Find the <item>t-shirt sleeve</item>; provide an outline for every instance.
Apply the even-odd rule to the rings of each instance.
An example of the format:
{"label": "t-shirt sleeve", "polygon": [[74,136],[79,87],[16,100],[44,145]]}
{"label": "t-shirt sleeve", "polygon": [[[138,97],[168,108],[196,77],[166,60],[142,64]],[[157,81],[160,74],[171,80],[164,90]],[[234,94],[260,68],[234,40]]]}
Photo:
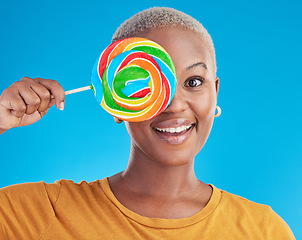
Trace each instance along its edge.
{"label": "t-shirt sleeve", "polygon": [[60,184],[46,184],[43,182],[29,183],[14,185],[0,189],[0,240],[13,239],[38,239],[46,229],[53,217],[55,217],[54,205],[60,191]]}
{"label": "t-shirt sleeve", "polygon": [[284,220],[275,212],[270,208],[269,216],[268,221],[268,230],[267,235],[268,233],[268,238],[266,239],[277,240],[295,240],[295,238],[290,228]]}

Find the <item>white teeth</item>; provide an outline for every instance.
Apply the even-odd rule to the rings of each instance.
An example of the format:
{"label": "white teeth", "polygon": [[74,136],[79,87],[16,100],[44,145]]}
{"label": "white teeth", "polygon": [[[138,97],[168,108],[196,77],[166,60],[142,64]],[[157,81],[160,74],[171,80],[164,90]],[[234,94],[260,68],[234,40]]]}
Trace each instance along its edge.
{"label": "white teeth", "polygon": [[171,128],[168,130],[172,133],[175,133],[176,131],[176,129],[175,128]]}
{"label": "white teeth", "polygon": [[154,128],[158,131],[164,132],[175,133],[179,133],[190,128],[192,125],[187,125],[189,126],[180,126],[176,128]]}
{"label": "white teeth", "polygon": [[181,132],[182,131],[182,127],[177,127],[175,131],[177,132]]}

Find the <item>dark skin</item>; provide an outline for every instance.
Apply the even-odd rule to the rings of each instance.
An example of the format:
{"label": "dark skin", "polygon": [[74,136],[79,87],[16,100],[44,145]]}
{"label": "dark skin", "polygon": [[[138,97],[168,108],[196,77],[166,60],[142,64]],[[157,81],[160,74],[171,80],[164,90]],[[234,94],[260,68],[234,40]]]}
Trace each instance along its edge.
{"label": "dark skin", "polygon": [[57,108],[63,110],[65,99],[65,93],[60,84],[56,81],[48,79],[44,79],[38,78],[32,79],[28,77],[25,77],[18,81],[12,84],[9,88],[5,89],[0,97],[0,135],[9,129],[16,127],[25,126],[35,123],[40,120],[48,111],[52,106],[56,104]]}
{"label": "dark skin", "polygon": [[[219,80],[216,76],[216,67],[213,55],[210,51],[208,46],[198,33],[176,27],[169,28],[161,28],[139,35],[159,43],[170,55],[176,68],[178,82],[175,95],[171,103],[165,111],[153,119],[136,123],[125,122],[126,127],[131,138],[131,146],[129,162],[126,170],[109,178],[110,187],[118,200],[127,208],[140,215],[155,218],[175,219],[189,217],[197,213],[207,205],[212,193],[212,187],[198,180],[194,171],[194,159],[204,145],[210,133],[213,123],[219,85]],[[38,79],[23,78],[5,90],[0,97],[0,134],[14,127],[29,125],[41,119],[54,104],[60,109],[64,106],[65,98],[64,90],[59,83],[53,80],[37,78]],[[158,131],[162,128],[174,129],[186,126],[186,130],[176,135]]]}
{"label": "dark skin", "polygon": [[[215,63],[207,45],[200,35],[189,30],[173,27],[152,30],[151,32],[138,35],[157,42],[166,49],[175,64],[178,82],[175,95],[171,103],[165,111],[151,120],[135,123],[125,122],[132,143],[128,167],[125,171],[109,178],[111,189],[119,201],[127,208],[143,216],[158,218],[173,219],[190,217],[203,209],[210,199],[213,188],[197,179],[194,170],[194,159],[204,145],[212,128],[219,85],[219,80],[216,76]],[[174,119],[184,119],[194,125],[185,141],[178,144],[173,139],[166,141],[157,134],[153,127],[162,126],[162,122],[167,122],[174,126]]]}

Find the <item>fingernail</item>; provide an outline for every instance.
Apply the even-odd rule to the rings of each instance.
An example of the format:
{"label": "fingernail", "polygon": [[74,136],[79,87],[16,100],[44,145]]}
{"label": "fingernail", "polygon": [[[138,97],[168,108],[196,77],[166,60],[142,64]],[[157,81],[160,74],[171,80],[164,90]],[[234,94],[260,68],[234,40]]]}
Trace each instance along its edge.
{"label": "fingernail", "polygon": [[64,110],[64,102],[60,102],[62,103],[59,103],[59,108],[60,110]]}

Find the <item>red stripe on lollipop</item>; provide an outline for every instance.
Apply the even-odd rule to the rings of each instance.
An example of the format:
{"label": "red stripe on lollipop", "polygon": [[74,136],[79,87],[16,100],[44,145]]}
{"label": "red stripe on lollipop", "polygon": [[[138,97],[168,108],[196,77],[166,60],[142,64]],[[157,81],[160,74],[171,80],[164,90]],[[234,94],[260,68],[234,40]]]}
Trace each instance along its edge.
{"label": "red stripe on lollipop", "polygon": [[151,93],[151,92],[150,88],[147,88],[140,90],[130,95],[129,97],[136,98],[141,98],[145,97]]}

